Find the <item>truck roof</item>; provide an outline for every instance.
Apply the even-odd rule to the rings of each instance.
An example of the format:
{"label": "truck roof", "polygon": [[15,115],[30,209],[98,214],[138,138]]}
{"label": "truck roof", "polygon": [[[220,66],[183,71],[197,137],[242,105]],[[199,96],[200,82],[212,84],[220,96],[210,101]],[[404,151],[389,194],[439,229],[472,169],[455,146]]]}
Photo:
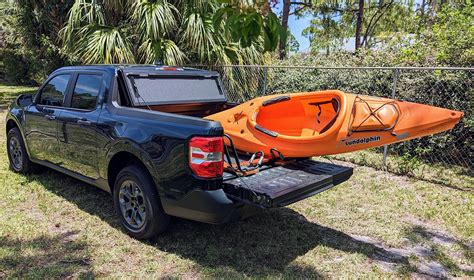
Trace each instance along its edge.
{"label": "truck roof", "polygon": [[53,73],[60,71],[69,70],[75,71],[76,70],[102,70],[115,71],[120,69],[127,73],[140,75],[141,74],[164,75],[171,74],[175,75],[200,76],[208,76],[210,77],[215,76],[219,76],[217,72],[215,71],[204,70],[195,68],[174,66],[158,65],[149,64],[147,65],[141,64],[143,65],[113,64],[95,64],[93,65],[88,65],[68,66],[62,67],[54,71]]}

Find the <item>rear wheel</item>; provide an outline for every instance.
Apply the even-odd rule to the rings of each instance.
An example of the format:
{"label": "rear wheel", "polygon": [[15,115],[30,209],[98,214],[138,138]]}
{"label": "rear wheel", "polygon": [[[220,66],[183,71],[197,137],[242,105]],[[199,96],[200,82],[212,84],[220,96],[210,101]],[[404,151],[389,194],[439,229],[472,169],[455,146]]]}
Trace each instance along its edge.
{"label": "rear wheel", "polygon": [[11,169],[17,172],[24,173],[29,173],[35,171],[36,165],[30,161],[19,129],[16,127],[9,130],[7,136],[7,152]]}
{"label": "rear wheel", "polygon": [[120,218],[121,223],[125,230],[132,236],[139,239],[147,239],[153,237],[162,232],[166,229],[169,223],[169,217],[163,210],[160,199],[150,175],[141,166],[133,165],[124,168],[119,173],[116,179],[114,187],[114,201],[116,213]]}

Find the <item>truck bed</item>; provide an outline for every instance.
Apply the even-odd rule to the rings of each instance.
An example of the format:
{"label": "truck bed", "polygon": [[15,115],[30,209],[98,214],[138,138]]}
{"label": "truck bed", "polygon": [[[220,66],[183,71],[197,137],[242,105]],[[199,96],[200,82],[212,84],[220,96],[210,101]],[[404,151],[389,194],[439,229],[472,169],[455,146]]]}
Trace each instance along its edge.
{"label": "truck bed", "polygon": [[134,106],[142,109],[150,109],[156,111],[196,117],[202,118],[206,116],[214,114],[233,107],[238,104],[222,102],[216,102],[208,103],[205,102],[201,103],[193,103],[171,104],[158,105],[140,106]]}

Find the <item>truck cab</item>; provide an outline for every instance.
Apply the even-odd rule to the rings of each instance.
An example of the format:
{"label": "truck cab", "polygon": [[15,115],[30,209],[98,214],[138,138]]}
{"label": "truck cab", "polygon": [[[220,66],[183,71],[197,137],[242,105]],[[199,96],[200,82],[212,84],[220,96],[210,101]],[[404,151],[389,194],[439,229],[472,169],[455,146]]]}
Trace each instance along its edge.
{"label": "truck cab", "polygon": [[31,172],[39,166],[46,166],[112,193],[116,211],[125,230],[136,238],[147,239],[165,230],[171,216],[218,224],[250,216],[263,209],[285,206],[328,189],[350,179],[352,168],[316,161],[306,158],[287,158],[276,150],[272,155],[252,154],[236,150],[219,122],[207,120],[206,116],[231,108],[237,104],[227,101],[224,87],[217,72],[186,68],[157,65],[91,65],[64,67],[53,72],[34,96],[20,96],[10,105],[6,120],[7,148],[11,169],[18,172]]}

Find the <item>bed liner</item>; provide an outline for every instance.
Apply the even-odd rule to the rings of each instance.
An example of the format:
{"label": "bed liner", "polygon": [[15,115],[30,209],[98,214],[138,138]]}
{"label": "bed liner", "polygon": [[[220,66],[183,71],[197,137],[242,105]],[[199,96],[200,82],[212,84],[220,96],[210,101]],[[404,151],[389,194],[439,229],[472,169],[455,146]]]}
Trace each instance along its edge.
{"label": "bed liner", "polygon": [[353,169],[349,167],[307,159],[295,160],[284,165],[264,168],[254,175],[243,177],[238,177],[230,173],[225,173],[224,178],[224,190],[226,194],[234,199],[250,203],[259,205],[266,208],[280,207],[285,206],[331,188],[349,179],[353,173]]}

